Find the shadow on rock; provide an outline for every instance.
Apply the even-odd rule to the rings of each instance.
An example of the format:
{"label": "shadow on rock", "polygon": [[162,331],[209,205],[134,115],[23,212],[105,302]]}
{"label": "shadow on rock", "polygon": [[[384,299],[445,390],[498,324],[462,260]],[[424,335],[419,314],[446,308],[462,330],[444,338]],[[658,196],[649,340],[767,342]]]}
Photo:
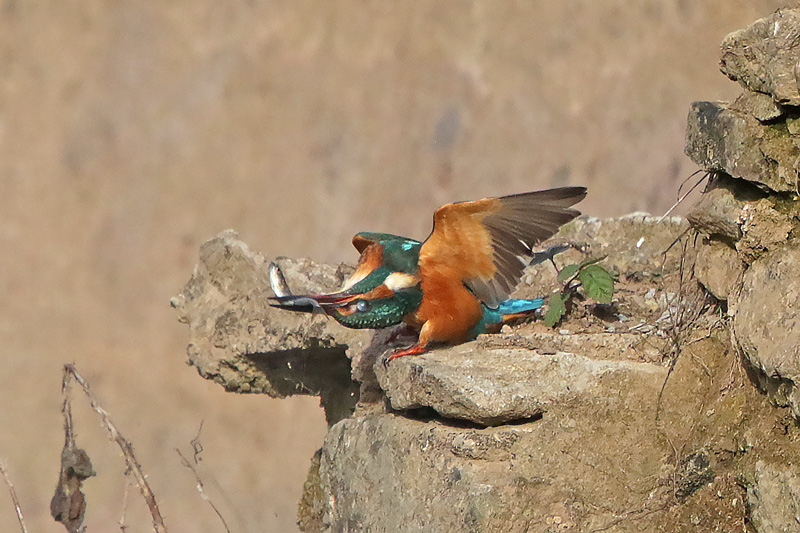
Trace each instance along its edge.
{"label": "shadow on rock", "polygon": [[346,354],[346,345],[313,349],[294,349],[245,355],[264,376],[278,395],[289,396],[300,394],[318,396],[325,411],[327,423],[331,425],[352,414],[359,397],[359,385],[350,377],[350,361]]}

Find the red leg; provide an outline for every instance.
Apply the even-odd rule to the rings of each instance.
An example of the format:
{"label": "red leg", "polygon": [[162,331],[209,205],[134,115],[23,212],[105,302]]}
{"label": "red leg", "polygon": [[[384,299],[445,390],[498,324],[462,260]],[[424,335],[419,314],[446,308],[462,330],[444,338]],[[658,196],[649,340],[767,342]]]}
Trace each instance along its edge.
{"label": "red leg", "polygon": [[426,352],[429,344],[432,340],[432,326],[430,320],[421,327],[419,338],[417,343],[407,348],[394,351],[389,357],[384,360],[384,365],[388,365],[391,360],[408,355],[418,355]]}
{"label": "red leg", "polygon": [[385,361],[385,364],[396,358],[405,356],[410,355],[418,355],[427,352],[427,343],[419,343],[407,348],[394,351]]}

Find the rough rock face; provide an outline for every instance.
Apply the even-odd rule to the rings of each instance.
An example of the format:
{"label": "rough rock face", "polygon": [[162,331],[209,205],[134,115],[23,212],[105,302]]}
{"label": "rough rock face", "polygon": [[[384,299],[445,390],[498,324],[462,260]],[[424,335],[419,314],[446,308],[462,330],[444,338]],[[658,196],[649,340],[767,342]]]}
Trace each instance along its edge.
{"label": "rough rock face", "polygon": [[775,103],[781,105],[800,105],[800,94],[798,87],[799,75],[797,59],[800,54],[800,12],[794,9],[781,9],[770,16],[757,21],[749,27],[729,34],[722,43],[721,58],[721,70],[733,80],[739,82],[746,90],[771,96]]}
{"label": "rough rock face", "polygon": [[440,350],[430,355],[402,358],[388,366],[378,365],[376,371],[378,381],[390,400],[393,409],[404,410],[430,406],[443,417],[468,420],[483,425],[496,425],[512,421],[530,419],[545,412],[551,404],[591,403],[592,399],[609,395],[620,397],[629,391],[631,381],[662,381],[665,373],[662,367],[640,362],[598,360],[584,355],[569,353],[541,354],[531,348],[490,347],[484,343],[481,350],[469,345]]}
{"label": "rough rock face", "polygon": [[763,461],[757,461],[755,468],[755,483],[748,484],[748,498],[751,503],[752,513],[752,523],[758,531],[795,531],[799,528],[797,518],[800,514],[800,479],[796,468],[788,468],[783,464],[770,464]]}
{"label": "rough rock face", "polygon": [[687,132],[687,155],[713,174],[707,191],[688,218],[693,227],[707,236],[699,253],[697,277],[716,298],[728,301],[729,313],[733,315],[734,334],[748,362],[758,375],[758,382],[777,404],[791,406],[795,414],[800,414],[800,396],[795,387],[800,366],[800,352],[794,349],[800,339],[800,326],[796,324],[793,300],[799,278],[794,259],[794,234],[800,212],[797,195],[800,164],[800,133],[796,106],[800,101],[797,66],[800,62],[800,10],[783,9],[745,29],[732,33],[723,41],[721,63],[723,71],[732,79],[740,82],[746,91],[733,103],[698,102],[692,105]]}
{"label": "rough rock face", "polygon": [[687,132],[687,152],[697,164],[706,169],[726,173],[731,176],[744,179],[778,192],[796,191],[797,173],[795,166],[798,154],[796,145],[791,141],[786,124],[764,124],[755,117],[734,109],[728,104],[716,102],[694,102],[691,107]]}
{"label": "rough rock face", "polygon": [[[268,262],[259,254],[252,252],[230,229],[204,244],[200,250],[200,261],[187,285],[170,303],[179,311],[179,319],[190,327],[189,361],[203,377],[214,380],[230,391],[267,394],[279,398],[294,394],[312,394],[320,397],[330,423],[350,415],[357,399],[358,385],[350,381],[350,364],[346,356],[348,350],[363,350],[372,335],[365,331],[347,330],[321,316],[281,312],[269,306],[267,297],[272,295],[269,283]],[[304,260],[277,259],[288,281],[297,292],[323,292],[341,284],[345,270]]]}
{"label": "rough rock face", "polygon": [[746,357],[756,368],[760,383],[777,405],[790,406],[795,416],[800,419],[800,330],[797,323],[800,310],[800,249],[788,245],[769,252],[751,265],[745,273],[733,322],[734,332]]}
{"label": "rough rock face", "polygon": [[[798,189],[800,174],[800,131],[797,106],[800,102],[800,10],[783,9],[743,30],[731,33],[722,44],[721,70],[744,87],[744,93],[733,103],[698,102],[692,105],[687,132],[686,154],[713,175],[705,194],[688,218],[695,229],[705,235],[698,253],[697,275],[707,290],[720,300],[726,300],[732,321],[733,338],[754,383],[778,406],[789,406],[796,421],[800,417],[800,329],[797,310],[800,305],[800,257],[797,250],[796,233],[800,219]],[[758,461],[740,474],[746,486],[752,526],[758,531],[796,531],[800,529],[800,469],[785,458],[768,457]]]}

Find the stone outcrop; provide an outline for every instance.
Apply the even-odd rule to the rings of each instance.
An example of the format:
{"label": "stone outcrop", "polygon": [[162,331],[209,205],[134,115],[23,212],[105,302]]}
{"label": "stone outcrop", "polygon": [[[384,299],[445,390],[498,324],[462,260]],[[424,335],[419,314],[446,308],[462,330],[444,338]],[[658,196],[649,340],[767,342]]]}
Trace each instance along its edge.
{"label": "stone outcrop", "polygon": [[[581,219],[566,227],[560,237],[593,254],[609,254],[604,264],[620,275],[614,303],[610,307],[578,302],[558,329],[545,328],[539,320],[506,327],[501,333],[480,337],[477,341],[397,360],[384,367],[382,358],[395,345],[413,341],[397,331],[352,331],[318,315],[297,314],[268,307],[268,260],[225,231],[201,247],[201,260],[183,292],[172,300],[193,335],[187,353],[200,374],[238,392],[261,392],[278,397],[299,393],[319,396],[332,426],[314,461],[299,510],[302,530],[574,531],[608,528],[619,531],[684,531],[700,519],[725,532],[743,526],[747,513],[747,491],[739,485],[759,436],[753,436],[755,418],[761,420],[755,435],[772,428],[775,419],[742,374],[733,380],[724,328],[714,328],[713,315],[701,315],[689,280],[681,279],[681,265],[694,259],[691,247],[669,246],[688,228],[682,219],[666,219],[664,222],[641,214],[614,220]],[[349,270],[303,260],[278,259],[289,284],[296,291],[331,291]],[[520,295],[545,294],[556,286],[554,267],[545,263],[530,269],[519,289]],[[757,476],[748,488],[764,510],[776,504]],[[675,340],[692,344],[692,356],[679,359],[668,381],[669,367],[663,363],[675,355]],[[561,265],[585,258],[585,252],[571,250],[556,257]]]}
{"label": "stone outcrop", "polygon": [[[800,306],[800,259],[796,237],[800,213],[797,190],[800,183],[800,134],[798,105],[800,101],[800,10],[783,9],[745,29],[730,34],[722,43],[721,70],[744,87],[743,93],[733,102],[698,102],[692,105],[687,131],[687,154],[712,175],[705,193],[688,218],[703,239],[698,252],[697,277],[711,294],[728,305],[733,340],[753,381],[774,405],[789,407],[796,421],[800,416],[800,326],[797,319]],[[795,463],[761,459],[741,474],[747,489],[752,526],[758,531],[797,531],[800,527],[800,495],[797,490],[800,471]]]}
{"label": "stone outcrop", "polygon": [[[200,250],[200,260],[189,282],[180,294],[172,299],[171,304],[179,312],[179,320],[188,324],[190,332],[188,351],[189,361],[203,377],[214,380],[230,391],[244,393],[262,393],[278,398],[300,393],[320,396],[328,421],[332,423],[351,414],[358,396],[358,385],[351,381],[348,351],[362,350],[369,344],[371,336],[367,331],[345,330],[323,316],[279,311],[269,306],[267,297],[272,295],[269,282],[268,263],[261,254],[252,252],[230,229],[204,244]],[[323,292],[341,284],[348,269],[317,264],[307,260],[277,259],[286,277],[296,290],[309,293]]]}
{"label": "stone outcrop", "polygon": [[489,340],[477,345],[464,345],[413,358],[403,358],[388,366],[380,365],[376,367],[377,378],[393,409],[402,410],[430,407],[443,417],[468,420],[486,426],[530,419],[541,415],[553,405],[569,405],[592,402],[610,395],[615,398],[624,397],[629,391],[631,381],[661,383],[666,372],[662,367],[642,362],[600,360],[574,353],[543,354],[532,348],[492,347]]}
{"label": "stone outcrop", "polygon": [[729,34],[724,40],[721,47],[721,70],[732,79],[739,82],[748,92],[770,95],[776,105],[800,105],[800,92],[798,88],[800,81],[797,59],[800,55],[800,13],[795,9],[781,9],[770,16],[755,22],[749,27]]}
{"label": "stone outcrop", "polygon": [[[687,130],[687,154],[710,174],[707,190],[687,218],[656,219],[639,213],[613,220],[576,219],[556,237],[575,246],[555,258],[559,266],[605,255],[603,264],[618,276],[613,302],[603,305],[581,298],[572,301],[566,318],[553,330],[536,320],[511,325],[469,343],[383,363],[389,350],[414,341],[402,330],[351,331],[324,317],[271,309],[267,258],[252,251],[229,230],[203,245],[192,280],[172,302],[190,328],[189,362],[203,375],[236,392],[319,395],[331,426],[310,471],[298,516],[303,531],[750,531],[797,531],[800,518],[800,441],[796,421],[800,415],[800,329],[795,311],[800,305],[800,259],[795,241],[800,135],[796,65],[800,63],[798,10],[783,10],[725,39],[722,54],[722,70],[745,89],[733,103],[693,103]],[[293,292],[325,292],[341,284],[349,269],[299,260],[277,259]],[[552,264],[529,267],[517,292],[520,297],[544,296],[559,287]]]}
{"label": "stone outcrop", "polygon": [[791,406],[796,415],[800,415],[800,394],[796,389],[800,359],[800,328],[797,324],[795,294],[800,283],[800,269],[794,258],[796,245],[794,234],[800,212],[797,193],[800,174],[800,132],[796,105],[800,104],[797,66],[800,62],[800,10],[783,9],[745,29],[730,34],[723,42],[721,62],[723,72],[742,85],[744,92],[732,103],[698,102],[692,105],[687,132],[687,155],[713,175],[707,190],[688,218],[694,228],[704,235],[704,245],[699,248],[698,278],[714,296],[727,302],[737,343],[766,393],[779,405]]}

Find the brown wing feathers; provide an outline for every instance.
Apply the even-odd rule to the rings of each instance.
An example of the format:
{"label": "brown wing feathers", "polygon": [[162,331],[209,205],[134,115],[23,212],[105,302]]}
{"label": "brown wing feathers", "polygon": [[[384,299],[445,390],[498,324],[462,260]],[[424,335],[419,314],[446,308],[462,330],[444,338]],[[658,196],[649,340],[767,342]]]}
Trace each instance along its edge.
{"label": "brown wing feathers", "polygon": [[491,236],[493,252],[493,260],[498,272],[489,280],[469,280],[468,283],[479,298],[490,307],[494,307],[501,301],[506,299],[516,286],[532,255],[532,246],[550,237],[558,231],[559,227],[581,214],[579,211],[569,207],[586,197],[586,189],[582,187],[569,187],[501,197],[501,209],[486,216],[483,221]]}
{"label": "brown wing feathers", "polygon": [[[582,187],[561,188],[514,195],[445,206],[436,213],[433,233],[423,247],[421,257],[433,263],[448,262],[457,258],[465,276],[463,281],[481,301],[490,307],[495,307],[509,296],[516,286],[532,255],[532,247],[556,233],[560,226],[580,215],[579,211],[569,207],[586,197],[586,189]],[[487,262],[491,262],[494,268],[486,269]],[[462,257],[465,252],[472,256],[468,258]],[[446,249],[451,257],[444,258]],[[466,236],[471,242],[464,242]],[[461,253],[454,254],[455,249]]]}

